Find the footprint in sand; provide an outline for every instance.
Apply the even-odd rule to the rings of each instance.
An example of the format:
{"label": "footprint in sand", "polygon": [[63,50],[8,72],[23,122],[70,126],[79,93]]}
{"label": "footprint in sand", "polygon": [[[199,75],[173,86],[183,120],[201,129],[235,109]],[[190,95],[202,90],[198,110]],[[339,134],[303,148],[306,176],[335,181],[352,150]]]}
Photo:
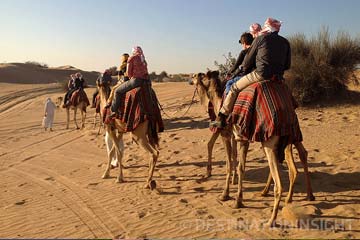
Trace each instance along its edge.
{"label": "footprint in sand", "polygon": [[188,200],[186,199],[180,199],[179,202],[184,203],[188,203]]}
{"label": "footprint in sand", "polygon": [[208,213],[206,209],[197,209],[196,211],[196,215],[199,216],[200,215],[204,215]]}
{"label": "footprint in sand", "polygon": [[140,219],[146,216],[146,213],[144,212],[139,212],[138,215],[139,219]]}
{"label": "footprint in sand", "polygon": [[89,183],[88,186],[96,186],[100,183],[98,182],[94,182],[96,183]]}
{"label": "footprint in sand", "polygon": [[15,205],[22,205],[26,203],[26,200],[23,200],[16,202]]}
{"label": "footprint in sand", "polygon": [[48,177],[43,180],[51,181],[55,181],[56,180],[52,177]]}
{"label": "footprint in sand", "polygon": [[204,188],[202,187],[197,187],[192,189],[197,192],[202,192],[200,193],[204,192]]}

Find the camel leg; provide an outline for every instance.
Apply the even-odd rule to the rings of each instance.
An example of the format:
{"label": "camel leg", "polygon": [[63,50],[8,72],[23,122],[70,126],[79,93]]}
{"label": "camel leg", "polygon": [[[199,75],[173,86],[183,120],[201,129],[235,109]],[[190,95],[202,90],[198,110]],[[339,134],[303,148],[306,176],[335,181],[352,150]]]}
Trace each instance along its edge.
{"label": "camel leg", "polygon": [[225,146],[226,152],[226,184],[222,194],[220,198],[221,201],[226,201],[230,199],[229,192],[229,185],[230,185],[232,161],[231,156],[232,158],[231,152],[232,154],[231,147],[231,140],[229,137],[223,136],[222,135],[222,139]]}
{"label": "camel leg", "polygon": [[122,146],[123,148],[123,144],[121,145],[117,143],[120,141],[122,141],[122,134],[119,139],[114,130],[113,132],[110,128],[111,127],[107,127],[106,131],[107,131],[108,136],[111,140],[113,144],[113,146],[109,152],[108,153],[108,161],[107,166],[102,178],[106,178],[109,177],[111,167],[112,155],[113,157],[112,151],[116,150],[116,155],[119,162],[119,175],[117,179],[117,182],[120,183],[124,181],[123,179],[122,166],[121,162],[122,156],[122,149],[119,148],[119,146]]}
{"label": "camel leg", "polygon": [[261,193],[261,196],[267,196],[270,190],[270,188],[272,181],[272,177],[271,172],[269,172],[266,185]]}
{"label": "camel leg", "polygon": [[115,150],[113,136],[111,133],[111,132],[110,128],[108,128],[105,135],[105,142],[107,149],[108,161],[105,172],[104,173],[102,177],[104,179],[109,177],[110,175],[111,164],[113,153]]}
{"label": "camel leg", "polygon": [[156,147],[151,145],[147,137],[148,126],[148,122],[145,122],[140,125],[132,132],[134,141],[138,143],[142,146],[142,148],[146,150],[151,156],[149,164],[149,173],[147,181],[145,188],[150,188],[152,191],[155,187],[156,189],[156,184],[155,180],[152,180],[153,175],[158,157],[159,155],[159,151],[155,148]]}
{"label": "camel leg", "polygon": [[77,123],[76,117],[77,113],[77,107],[75,107],[74,110],[74,122],[77,130],[78,128],[79,130],[79,127]]}
{"label": "camel leg", "polygon": [[240,141],[239,156],[239,162],[237,167],[238,173],[238,190],[235,202],[234,208],[239,208],[243,207],[243,202],[242,204],[243,196],[243,188],[242,184],[245,174],[245,172],[246,158],[249,146],[249,142],[247,141]]}
{"label": "camel leg", "polygon": [[85,123],[85,119],[84,115],[86,114],[82,109],[81,111],[81,129],[84,129]]}
{"label": "camel leg", "polygon": [[264,225],[269,227],[274,225],[277,215],[282,192],[282,186],[280,177],[279,172],[279,165],[278,160],[276,154],[276,150],[279,139],[279,137],[277,136],[273,136],[267,141],[262,143],[264,149],[267,157],[270,169],[270,171],[274,181],[274,202],[273,211],[271,217],[267,223]]}
{"label": "camel leg", "polygon": [[287,196],[285,200],[285,203],[291,203],[294,190],[294,185],[298,172],[296,167],[294,161],[292,150],[292,144],[288,144],[285,149],[285,159],[287,163],[289,170],[289,180],[290,182],[289,187],[289,191]]}
{"label": "camel leg", "polygon": [[117,183],[121,183],[124,182],[123,175],[123,169],[122,160],[124,153],[124,149],[123,134],[121,133],[119,133],[118,137],[118,141],[114,144],[118,146],[117,147],[118,151],[116,151],[117,162],[119,163],[119,174],[116,181]]}
{"label": "camel leg", "polygon": [[93,128],[95,131],[96,127],[97,113],[95,112],[93,119]]}
{"label": "camel leg", "polygon": [[303,166],[304,170],[305,178],[307,189],[307,200],[312,201],[316,200],[313,194],[312,186],[311,185],[310,174],[308,170],[308,161],[307,159],[308,153],[301,142],[298,142],[294,144],[299,154],[299,157]]}
{"label": "camel leg", "polygon": [[71,109],[67,108],[66,109],[67,118],[66,129],[69,129],[70,115],[70,110]]}
{"label": "camel leg", "polygon": [[82,115],[82,124],[81,128],[84,129],[85,128],[86,114],[86,109],[85,111],[83,110],[81,111]]}
{"label": "camel leg", "polygon": [[231,164],[232,172],[232,181],[231,181],[233,185],[237,184],[237,180],[236,176],[237,166],[238,165],[237,160],[237,142],[234,137],[233,134],[231,139],[232,153],[232,166]]}
{"label": "camel leg", "polygon": [[208,158],[207,171],[206,178],[207,178],[211,177],[212,167],[212,153],[214,145],[217,139],[220,134],[220,132],[216,132],[214,133],[213,133],[207,145],[208,151]]}

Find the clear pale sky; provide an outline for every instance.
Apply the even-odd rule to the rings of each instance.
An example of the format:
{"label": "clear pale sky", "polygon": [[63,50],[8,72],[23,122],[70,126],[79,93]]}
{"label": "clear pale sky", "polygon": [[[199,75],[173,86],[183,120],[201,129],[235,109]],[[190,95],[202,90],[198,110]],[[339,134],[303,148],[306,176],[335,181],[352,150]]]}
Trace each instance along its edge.
{"label": "clear pale sky", "polygon": [[143,48],[149,70],[159,73],[164,70],[169,73],[184,73],[204,71],[208,68],[215,68],[214,61],[225,62],[223,55],[231,51],[236,57],[242,48],[238,43],[239,36],[254,22],[262,24],[268,16],[283,21],[280,34],[286,37],[299,32],[311,37],[323,26],[328,26],[332,34],[340,30],[348,32],[354,37],[360,36],[360,0],[282,0],[276,1],[244,0],[0,0],[0,62],[22,62],[31,60],[46,63],[51,67],[71,65],[84,70],[102,71],[108,67],[120,65],[120,54],[131,51],[132,46],[139,45]]}

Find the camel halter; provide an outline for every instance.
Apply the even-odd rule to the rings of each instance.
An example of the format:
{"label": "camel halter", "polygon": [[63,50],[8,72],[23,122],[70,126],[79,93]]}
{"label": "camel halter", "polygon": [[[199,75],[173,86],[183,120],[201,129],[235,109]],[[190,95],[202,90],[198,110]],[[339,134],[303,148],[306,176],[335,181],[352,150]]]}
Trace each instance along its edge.
{"label": "camel halter", "polygon": [[[185,115],[190,109],[193,104],[194,103],[195,103],[194,99],[197,92],[197,88],[195,88],[194,91],[191,102],[190,102],[189,106],[185,112],[180,116],[178,117],[180,118],[184,116],[185,116]],[[159,101],[159,100],[157,101],[160,108],[164,114],[165,115],[169,118],[171,118],[175,116],[173,115],[174,116],[169,116],[164,110],[162,106]]]}

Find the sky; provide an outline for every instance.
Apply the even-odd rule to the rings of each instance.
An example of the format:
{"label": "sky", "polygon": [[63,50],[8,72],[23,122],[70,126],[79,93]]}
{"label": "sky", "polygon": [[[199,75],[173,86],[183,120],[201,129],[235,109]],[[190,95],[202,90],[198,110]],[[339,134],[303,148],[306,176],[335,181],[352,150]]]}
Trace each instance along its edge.
{"label": "sky", "polygon": [[133,46],[141,46],[147,61],[149,72],[188,73],[204,71],[208,68],[215,69],[214,61],[225,62],[224,55],[231,51],[235,57],[242,50],[238,41],[241,34],[248,30],[250,24],[256,22],[263,24],[268,16],[283,21],[280,35],[287,37],[297,33],[302,33],[309,37],[314,36],[323,26],[328,27],[330,32],[335,34],[339,31],[345,31],[353,37],[360,37],[360,0],[275,0],[269,1],[245,0],[0,0],[0,63],[35,61],[47,64],[52,67],[71,65],[83,70],[94,71],[102,71],[109,67],[120,65],[120,56],[124,53],[130,53]]}

